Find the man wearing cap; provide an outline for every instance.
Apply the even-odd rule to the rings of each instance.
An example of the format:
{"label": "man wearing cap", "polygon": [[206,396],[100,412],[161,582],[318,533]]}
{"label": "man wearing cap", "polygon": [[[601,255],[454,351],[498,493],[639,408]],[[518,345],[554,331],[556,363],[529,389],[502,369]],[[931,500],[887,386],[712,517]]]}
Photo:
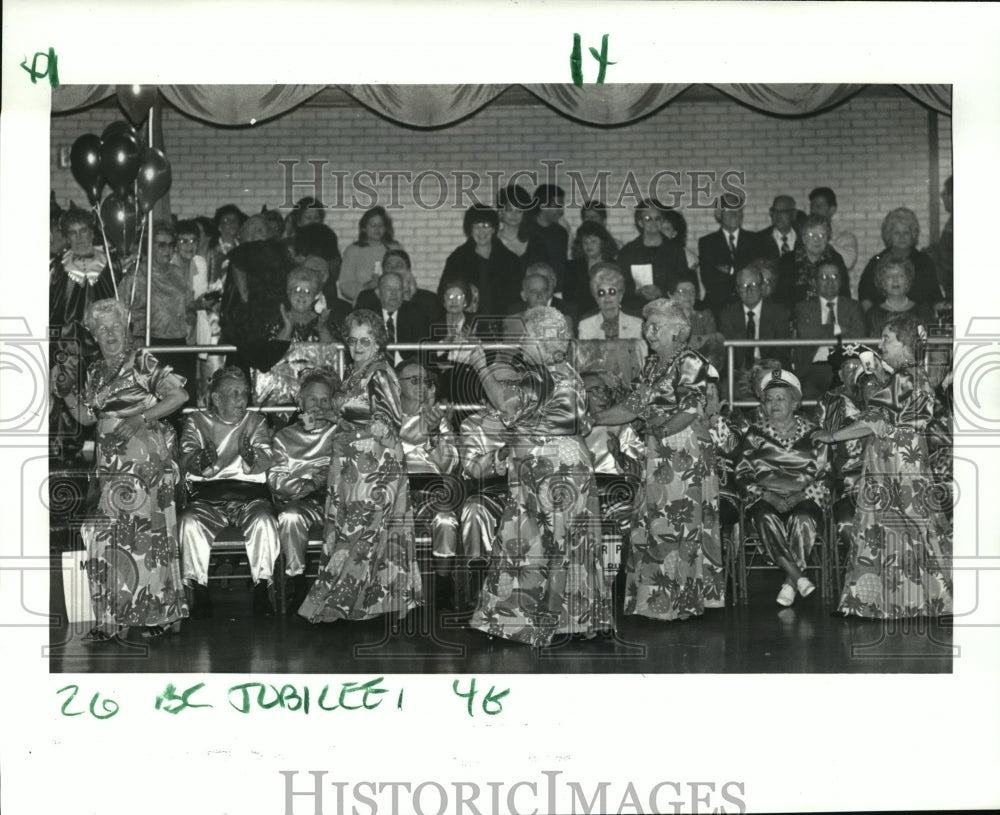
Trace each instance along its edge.
{"label": "man wearing cap", "polygon": [[811,436],[816,427],[796,413],[803,395],[798,377],[786,370],[776,370],[763,374],[761,386],[764,420],[748,428],[737,451],[736,480],[744,499],[745,511],[755,530],[769,559],[786,574],[776,601],[783,606],[791,606],[797,593],[806,598],[816,587],[803,573],[823,518],[823,508],[830,502],[830,484],[826,447],[814,447]]}

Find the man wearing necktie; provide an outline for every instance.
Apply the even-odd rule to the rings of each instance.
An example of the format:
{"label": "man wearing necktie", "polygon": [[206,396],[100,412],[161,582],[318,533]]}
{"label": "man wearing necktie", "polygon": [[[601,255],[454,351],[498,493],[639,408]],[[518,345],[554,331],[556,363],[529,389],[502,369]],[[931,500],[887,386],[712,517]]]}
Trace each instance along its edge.
{"label": "man wearing necktie", "polygon": [[[404,302],[402,278],[397,273],[387,272],[380,277],[376,292],[382,308],[382,318],[387,332],[387,343],[391,345],[398,342],[398,330],[399,311]],[[393,363],[397,364],[402,361],[402,355],[396,350],[393,354]]]}
{"label": "man wearing necktie", "polygon": [[705,292],[705,301],[717,319],[726,305],[736,301],[735,274],[760,256],[757,234],[742,229],[744,214],[742,204],[738,207],[723,206],[721,202],[714,213],[720,229],[699,239],[699,268]]}
{"label": "man wearing necktie", "polygon": [[783,257],[793,252],[802,245],[794,226],[797,210],[795,199],[787,195],[778,195],[774,199],[769,212],[772,224],[757,234],[758,242],[761,256],[776,263]]}
{"label": "man wearing necktie", "polygon": [[[829,339],[832,345],[839,336],[845,341],[863,339],[865,332],[864,316],[858,301],[839,295],[843,270],[837,262],[826,261],[819,264],[816,271],[817,296],[797,304],[795,308],[795,321],[799,339]],[[829,388],[832,382],[833,372],[828,363],[829,348],[825,346],[815,347],[804,346],[795,350],[794,358],[796,370],[802,383],[804,399],[820,398]]]}
{"label": "man wearing necktie", "polygon": [[[791,339],[790,320],[788,312],[780,305],[763,299],[763,270],[772,264],[768,261],[758,260],[741,270],[736,277],[735,287],[739,302],[726,306],[720,316],[719,328],[726,339],[754,340]],[[749,371],[762,356],[772,357],[779,360],[785,368],[789,368],[789,348],[767,348],[764,353],[759,346],[750,346],[736,350],[734,359],[740,372]],[[748,390],[736,394],[741,398],[752,398],[752,393]]]}

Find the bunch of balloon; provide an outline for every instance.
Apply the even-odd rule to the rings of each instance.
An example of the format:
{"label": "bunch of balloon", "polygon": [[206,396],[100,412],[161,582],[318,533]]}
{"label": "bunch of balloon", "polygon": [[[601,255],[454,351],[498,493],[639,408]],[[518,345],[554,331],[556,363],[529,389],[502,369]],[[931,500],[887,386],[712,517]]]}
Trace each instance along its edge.
{"label": "bunch of balloon", "polygon": [[[115,247],[120,257],[138,256],[145,225],[145,217],[171,185],[171,166],[162,150],[153,147],[142,149],[135,129],[128,122],[118,121],[107,126],[100,137],[93,134],[80,135],[71,148],[70,163],[73,176],[83,189],[97,216],[106,247]],[[105,184],[112,189],[101,200]]]}

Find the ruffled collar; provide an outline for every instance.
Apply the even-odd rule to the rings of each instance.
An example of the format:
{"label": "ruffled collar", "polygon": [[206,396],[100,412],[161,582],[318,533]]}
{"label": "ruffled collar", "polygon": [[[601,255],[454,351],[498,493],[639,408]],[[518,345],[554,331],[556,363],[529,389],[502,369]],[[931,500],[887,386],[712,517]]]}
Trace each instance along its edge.
{"label": "ruffled collar", "polygon": [[789,450],[809,432],[811,428],[810,424],[799,415],[795,415],[795,427],[791,434],[787,436],[781,434],[769,420],[763,422],[759,427],[763,434],[780,446],[787,450]]}
{"label": "ruffled collar", "polygon": [[78,285],[95,285],[103,270],[108,264],[108,258],[105,250],[99,247],[93,247],[89,255],[79,256],[68,250],[63,254],[62,261],[63,268],[72,282]]}

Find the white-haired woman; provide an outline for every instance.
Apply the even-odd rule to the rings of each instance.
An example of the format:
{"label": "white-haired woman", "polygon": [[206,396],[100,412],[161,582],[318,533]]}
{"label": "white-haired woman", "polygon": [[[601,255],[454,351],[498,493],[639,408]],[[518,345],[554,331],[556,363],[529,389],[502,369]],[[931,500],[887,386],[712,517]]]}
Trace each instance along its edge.
{"label": "white-haired woman", "polygon": [[917,248],[919,237],[919,223],[913,211],[903,206],[888,212],[881,227],[881,235],[886,248],[869,260],[859,280],[858,299],[865,310],[885,301],[887,294],[878,290],[876,273],[881,261],[887,258],[900,262],[908,260],[913,267],[913,276],[908,295],[911,300],[926,307],[932,307],[944,300],[934,263],[930,256]]}
{"label": "white-haired woman", "polygon": [[724,606],[724,581],[718,513],[718,478],[716,474],[713,443],[704,416],[707,386],[711,376],[710,362],[686,345],[691,325],[683,307],[662,297],[647,304],[643,310],[645,336],[651,352],[628,400],[596,415],[594,420],[607,425],[639,420],[645,424],[646,446],[643,487],[638,491],[631,528],[626,573],[625,613],[665,620],[685,619],[702,613],[704,608]]}
{"label": "white-haired woman", "polygon": [[736,479],[744,498],[747,513],[770,560],[784,571],[785,577],[776,602],[783,606],[791,606],[797,593],[806,598],[816,587],[803,573],[823,518],[823,508],[830,502],[830,482],[826,448],[815,444],[811,435],[817,428],[797,413],[802,397],[800,382],[791,372],[778,369],[763,374],[760,381],[761,401],[764,420],[753,424],[748,428],[736,453]]}
{"label": "white-haired woman", "polygon": [[286,301],[280,304],[280,319],[273,322],[264,329],[265,336],[270,339],[298,342],[317,342],[330,343],[335,340],[329,326],[330,311],[324,309],[322,313],[317,313],[316,304],[322,292],[319,271],[300,265],[289,272],[286,282]]}
{"label": "white-haired woman", "polygon": [[507,472],[511,492],[495,537],[489,569],[471,626],[489,634],[541,647],[551,645],[556,637],[575,635],[589,637],[613,629],[610,587],[605,581],[600,552],[600,516],[593,461],[584,439],[591,426],[583,381],[566,360],[571,333],[563,315],[554,308],[539,305],[524,312],[526,362],[519,367],[513,383],[497,381],[497,368],[488,367],[481,347],[465,353],[466,361],[479,371],[487,395],[517,440],[508,447]]}
{"label": "white-haired woman", "polygon": [[66,405],[80,425],[96,425],[96,466],[101,495],[96,518],[83,525],[82,533],[88,554],[88,572],[97,625],[86,637],[89,642],[113,639],[129,627],[141,627],[144,638],[159,637],[188,615],[181,574],[174,495],[177,472],[172,457],[174,434],[162,420],[186,402],[185,381],[147,352],[130,348],[128,311],[117,299],[106,299],[93,302],[84,315],[84,325],[99,344],[101,358],[89,367],[83,394],[72,392],[65,397]]}
{"label": "white-haired woman", "polygon": [[899,315],[883,326],[880,349],[884,360],[892,369],[891,377],[873,364],[876,382],[865,398],[865,407],[857,421],[835,431],[818,433],[815,440],[828,444],[857,439],[865,440],[852,546],[839,610],[843,614],[869,618],[934,617],[953,613],[952,555],[952,528],[946,514],[952,500],[949,484],[936,483],[928,457],[926,430],[934,416],[934,395],[926,374],[915,360],[921,332],[920,324],[912,315]]}
{"label": "white-haired woman", "polygon": [[642,319],[625,313],[621,309],[625,288],[625,278],[618,266],[610,262],[599,262],[591,269],[590,280],[590,291],[598,305],[598,313],[581,320],[579,326],[579,339],[585,340],[600,339],[642,339]]}

